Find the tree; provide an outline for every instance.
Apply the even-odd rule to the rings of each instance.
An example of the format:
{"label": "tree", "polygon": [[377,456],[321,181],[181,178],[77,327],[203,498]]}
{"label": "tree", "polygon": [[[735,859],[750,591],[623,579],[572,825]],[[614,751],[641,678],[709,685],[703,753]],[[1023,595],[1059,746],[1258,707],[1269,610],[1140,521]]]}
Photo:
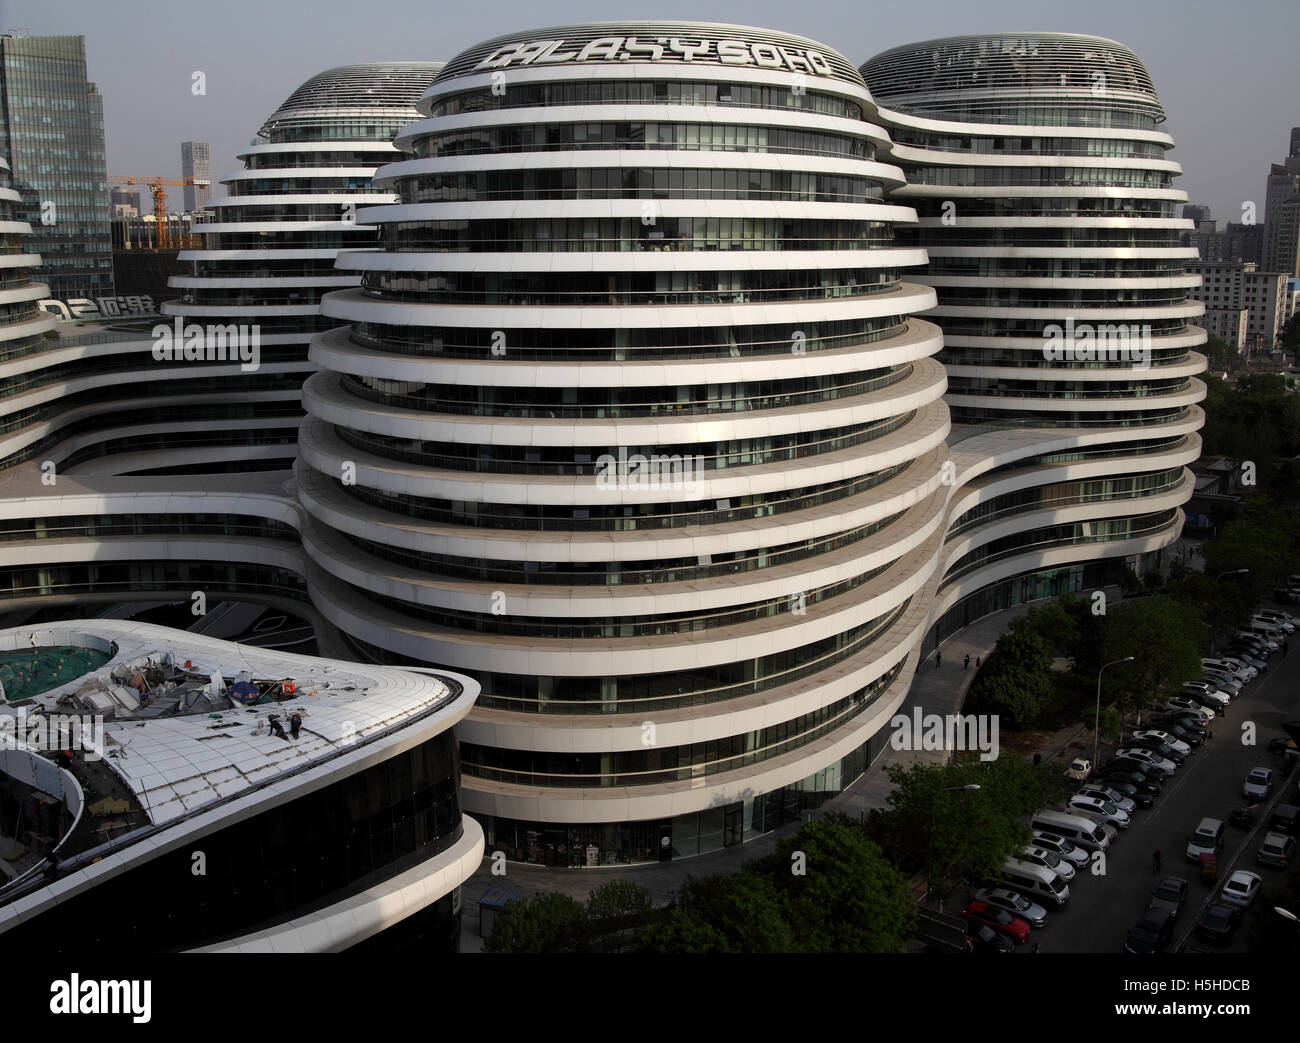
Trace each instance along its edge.
{"label": "tree", "polygon": [[765,953],[802,951],[800,942],[783,915],[782,897],[775,885],[765,874],[753,872],[746,866],[731,874],[717,874],[701,878],[689,877],[659,921],[650,925],[642,935],[641,946],[645,951],[663,953]]}
{"label": "tree", "polygon": [[915,934],[916,908],[905,877],[885,859],[878,845],[872,842],[858,826],[822,819],[803,826],[797,835],[778,844],[774,854],[754,865],[755,870],[766,872],[782,896],[781,910],[804,951],[832,953],[877,952],[902,952],[905,941]]}
{"label": "tree", "polygon": [[[1029,841],[1030,833],[1021,820],[1060,793],[1047,765],[1036,768],[1014,754],[991,761],[967,760],[940,765],[916,764],[907,769],[895,765],[885,769],[895,788],[888,798],[889,808],[868,813],[867,832],[905,872],[925,872],[932,893],[944,900],[962,883],[994,875],[1008,856]],[[981,787],[976,791],[961,791],[953,788],[972,784]]]}
{"label": "tree", "polygon": [[998,715],[1006,729],[1017,730],[1033,725],[1052,693],[1051,665],[1053,656],[1046,642],[1027,624],[1014,629],[999,638],[987,663],[972,687],[967,700],[967,708],[973,712]]}
{"label": "tree", "polygon": [[589,931],[593,947],[609,951],[622,951],[648,923],[653,911],[654,905],[650,889],[627,880],[614,879],[602,884],[591,893],[586,904]]}
{"label": "tree", "polygon": [[1135,661],[1114,666],[1106,675],[1107,690],[1120,696],[1121,705],[1140,708],[1152,705],[1179,688],[1183,683],[1200,676],[1201,666],[1199,652],[1203,627],[1200,614],[1191,607],[1167,595],[1153,595],[1124,602],[1107,613],[1103,629],[1102,661],[1108,663],[1132,656]]}
{"label": "tree", "polygon": [[1237,368],[1243,361],[1239,352],[1225,341],[1211,334],[1204,345],[1199,349],[1207,358],[1211,370],[1227,371]]}
{"label": "tree", "polygon": [[496,916],[492,932],[484,946],[485,952],[520,953],[554,953],[583,951],[587,940],[587,915],[583,904],[564,894],[550,892],[508,902],[503,910]]}

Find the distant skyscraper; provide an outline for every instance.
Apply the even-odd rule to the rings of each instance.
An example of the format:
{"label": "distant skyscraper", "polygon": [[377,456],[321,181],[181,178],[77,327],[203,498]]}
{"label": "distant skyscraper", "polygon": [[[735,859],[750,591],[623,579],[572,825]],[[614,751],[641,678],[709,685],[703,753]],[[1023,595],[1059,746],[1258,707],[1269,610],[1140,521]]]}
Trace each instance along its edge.
{"label": "distant skyscraper", "polygon": [[126,216],[117,209],[120,207],[127,207],[135,211],[133,216],[139,216],[141,212],[141,193],[131,191],[123,187],[113,187],[110,191],[110,201],[113,209],[112,217]]}
{"label": "distant skyscraper", "polygon": [[181,167],[182,179],[192,178],[196,181],[207,181],[206,185],[185,186],[184,191],[184,208],[187,213],[205,207],[211,195],[211,169],[209,143],[199,141],[181,142]]}
{"label": "distant skyscraper", "polygon": [[102,101],[95,84],[88,82],[83,36],[20,37],[0,35],[0,92],[3,96],[3,110],[0,114],[0,154],[8,155],[14,186],[21,196],[20,212],[33,228],[31,249],[43,257],[42,277],[56,298],[109,295],[114,293],[110,224],[110,205],[106,172]]}
{"label": "distant skyscraper", "polygon": [[1265,207],[1263,261],[1266,270],[1293,275],[1300,274],[1300,167],[1300,127],[1291,129],[1289,154],[1281,164],[1272,164],[1267,181]]}

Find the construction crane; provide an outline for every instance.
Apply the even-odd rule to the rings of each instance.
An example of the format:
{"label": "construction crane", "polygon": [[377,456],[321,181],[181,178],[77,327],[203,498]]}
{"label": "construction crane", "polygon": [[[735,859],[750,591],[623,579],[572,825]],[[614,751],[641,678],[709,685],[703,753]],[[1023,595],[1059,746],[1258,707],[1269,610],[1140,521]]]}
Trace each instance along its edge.
{"label": "construction crane", "polygon": [[115,175],[109,177],[110,183],[117,185],[146,185],[153,196],[154,213],[157,239],[157,249],[164,250],[169,248],[169,225],[167,217],[166,196],[164,186],[209,186],[212,182],[207,179],[197,179],[190,177],[179,179],[169,179],[161,177],[129,176]]}

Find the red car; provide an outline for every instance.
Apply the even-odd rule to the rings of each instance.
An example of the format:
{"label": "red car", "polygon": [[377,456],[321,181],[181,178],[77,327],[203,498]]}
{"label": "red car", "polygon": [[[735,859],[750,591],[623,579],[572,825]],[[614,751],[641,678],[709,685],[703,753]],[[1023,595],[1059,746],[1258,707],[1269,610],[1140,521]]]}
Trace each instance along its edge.
{"label": "red car", "polygon": [[1024,920],[1003,909],[975,900],[962,913],[963,917],[973,924],[986,925],[999,932],[1008,936],[1017,944],[1023,944],[1027,942],[1031,926]]}

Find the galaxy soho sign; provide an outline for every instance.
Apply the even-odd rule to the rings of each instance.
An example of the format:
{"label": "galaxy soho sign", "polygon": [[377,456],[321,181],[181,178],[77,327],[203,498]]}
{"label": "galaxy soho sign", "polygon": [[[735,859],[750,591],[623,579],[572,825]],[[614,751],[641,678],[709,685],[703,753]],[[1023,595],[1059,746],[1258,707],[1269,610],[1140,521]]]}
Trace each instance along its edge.
{"label": "galaxy soho sign", "polygon": [[598,38],[578,48],[576,42],[564,50],[564,39],[527,41],[498,48],[477,64],[473,71],[498,69],[514,65],[546,65],[576,62],[655,62],[660,61],[713,63],[730,66],[780,69],[812,75],[833,76],[834,72],[825,57],[817,51],[729,39],[717,40],[668,37],[646,38],[616,36]]}

